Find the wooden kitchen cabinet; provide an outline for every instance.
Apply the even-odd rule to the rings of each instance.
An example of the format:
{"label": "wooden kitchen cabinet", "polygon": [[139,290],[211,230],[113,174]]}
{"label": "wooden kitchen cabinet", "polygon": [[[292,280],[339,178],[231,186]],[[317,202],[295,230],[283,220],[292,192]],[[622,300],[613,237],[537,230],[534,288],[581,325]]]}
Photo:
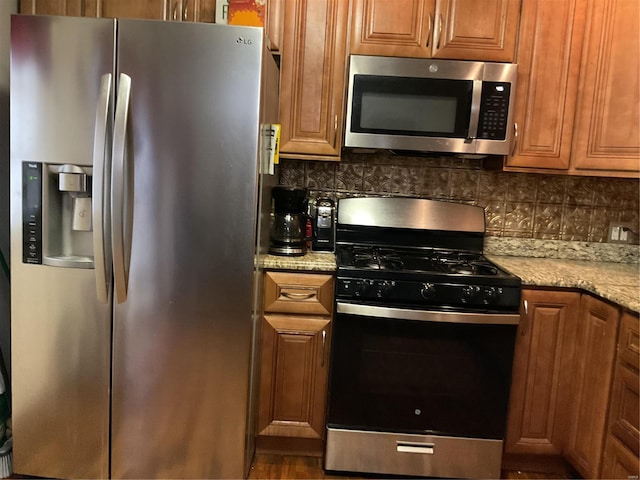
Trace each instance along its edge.
{"label": "wooden kitchen cabinet", "polygon": [[640,3],[635,0],[568,0],[561,2],[542,2],[538,0],[523,0],[517,56],[518,72],[515,113],[518,136],[514,153],[506,159],[505,170],[625,177],[639,177],[640,171],[640,34],[637,20],[640,16]]}
{"label": "wooden kitchen cabinet", "polygon": [[520,11],[520,0],[353,0],[352,11],[350,53],[368,55],[476,60],[510,62],[514,61],[516,40]]}
{"label": "wooden kitchen cabinet", "polygon": [[339,160],[342,143],[343,110],[345,94],[347,28],[349,0],[284,0],[284,27],[280,49],[281,61],[280,120],[281,125],[280,156],[286,158],[326,160]]}
{"label": "wooden kitchen cabinet", "polygon": [[572,378],[569,389],[571,403],[567,444],[565,452],[566,457],[575,469],[585,478],[599,478],[606,430],[607,415],[620,318],[620,313],[618,308],[584,293],[581,299],[580,313],[578,324]]}
{"label": "wooden kitchen cabinet", "polygon": [[284,0],[268,0],[266,8],[266,17],[265,28],[266,34],[269,40],[269,47],[273,54],[279,54],[284,28]]}
{"label": "wooden kitchen cabinet", "polygon": [[134,1],[128,0],[20,0],[20,12],[27,14],[40,14],[113,18],[132,18],[166,20],[182,21],[213,22],[215,13],[215,0],[138,0]]}
{"label": "wooden kitchen cabinet", "polygon": [[640,332],[638,316],[625,313],[622,317],[618,342],[618,349],[608,419],[608,430],[605,447],[602,471],[599,478],[616,479],[638,478],[640,474],[640,441],[639,412],[640,398],[639,394]]}
{"label": "wooden kitchen cabinet", "polygon": [[508,454],[529,454],[562,456],[564,450],[566,434],[568,427],[567,419],[572,405],[570,385],[580,298],[579,292],[523,289],[522,295],[521,319],[515,346],[511,393],[504,450]]}
{"label": "wooden kitchen cabinet", "polygon": [[85,0],[19,0],[19,14],[44,15],[80,16],[82,17]]}
{"label": "wooden kitchen cabinet", "polygon": [[257,447],[266,446],[270,449],[289,449],[291,444],[286,440],[307,441],[305,448],[321,452],[325,428],[324,422],[327,391],[330,340],[333,305],[333,276],[328,274],[277,272],[264,272],[264,313],[262,325],[262,340]]}
{"label": "wooden kitchen cabinet", "polygon": [[575,169],[591,175],[598,171],[625,172],[640,175],[640,3],[636,0],[590,0],[587,4],[587,26],[583,51],[573,147]]}

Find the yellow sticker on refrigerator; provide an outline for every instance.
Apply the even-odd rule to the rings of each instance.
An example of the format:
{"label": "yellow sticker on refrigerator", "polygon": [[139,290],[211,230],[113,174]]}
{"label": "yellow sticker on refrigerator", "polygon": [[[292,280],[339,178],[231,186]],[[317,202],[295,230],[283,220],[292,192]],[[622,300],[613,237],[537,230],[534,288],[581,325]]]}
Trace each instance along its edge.
{"label": "yellow sticker on refrigerator", "polygon": [[273,175],[275,174],[275,167],[279,162],[280,124],[263,124],[261,130],[261,172],[266,174]]}

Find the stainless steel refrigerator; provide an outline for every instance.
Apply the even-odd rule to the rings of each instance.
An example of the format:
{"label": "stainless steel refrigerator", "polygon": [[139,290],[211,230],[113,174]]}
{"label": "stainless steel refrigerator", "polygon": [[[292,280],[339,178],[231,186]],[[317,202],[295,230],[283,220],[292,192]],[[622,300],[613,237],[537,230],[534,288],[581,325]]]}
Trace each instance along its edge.
{"label": "stainless steel refrigerator", "polygon": [[61,478],[235,478],[245,477],[253,450],[257,337],[260,283],[256,256],[268,248],[269,192],[276,178],[265,174],[270,126],[277,116],[278,70],[267,50],[261,28],[192,23],[14,15],[11,27],[11,226],[14,471],[23,474]]}

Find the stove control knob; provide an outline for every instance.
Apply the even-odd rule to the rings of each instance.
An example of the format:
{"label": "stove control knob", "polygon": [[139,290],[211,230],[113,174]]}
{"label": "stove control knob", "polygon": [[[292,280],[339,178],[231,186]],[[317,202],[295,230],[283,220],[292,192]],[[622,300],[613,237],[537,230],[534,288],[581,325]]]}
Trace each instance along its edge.
{"label": "stove control knob", "polygon": [[483,300],[485,304],[491,304],[495,303],[497,299],[499,294],[502,293],[502,289],[500,288],[493,287],[489,287],[484,290],[484,300]]}
{"label": "stove control knob", "polygon": [[386,297],[391,290],[392,290],[395,285],[395,281],[388,281],[384,280],[377,283],[377,288],[376,295],[378,298],[382,298]]}
{"label": "stove control knob", "polygon": [[354,293],[356,297],[365,297],[370,292],[372,284],[372,280],[358,280],[360,281],[356,281],[355,290],[354,288]]}
{"label": "stove control knob", "polygon": [[421,288],[420,293],[423,298],[428,300],[433,298],[436,292],[436,289],[434,284],[430,283],[423,283]]}
{"label": "stove control knob", "polygon": [[479,292],[480,288],[477,286],[465,286],[462,290],[462,301],[463,303],[467,303],[476,297]]}

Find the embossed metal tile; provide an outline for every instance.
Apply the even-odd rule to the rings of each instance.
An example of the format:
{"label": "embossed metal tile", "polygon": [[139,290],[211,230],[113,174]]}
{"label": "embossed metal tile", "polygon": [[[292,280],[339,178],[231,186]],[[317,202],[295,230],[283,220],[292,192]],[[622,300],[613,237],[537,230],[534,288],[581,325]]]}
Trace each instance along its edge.
{"label": "embossed metal tile", "polygon": [[382,151],[371,153],[345,152],[341,163],[283,160],[280,167],[280,184],[307,187],[313,199],[322,196],[336,199],[351,196],[376,195],[397,195],[469,203],[481,206],[485,209],[487,234],[492,236],[599,242],[606,242],[610,221],[639,223],[640,183],[637,179],[603,178],[504,172],[500,170],[485,170],[480,160],[449,157],[398,156]]}

